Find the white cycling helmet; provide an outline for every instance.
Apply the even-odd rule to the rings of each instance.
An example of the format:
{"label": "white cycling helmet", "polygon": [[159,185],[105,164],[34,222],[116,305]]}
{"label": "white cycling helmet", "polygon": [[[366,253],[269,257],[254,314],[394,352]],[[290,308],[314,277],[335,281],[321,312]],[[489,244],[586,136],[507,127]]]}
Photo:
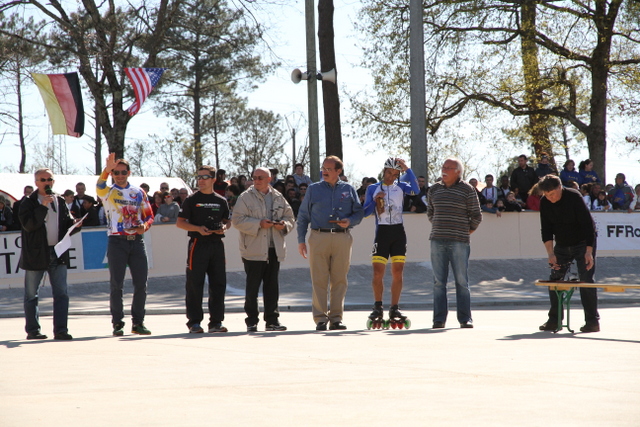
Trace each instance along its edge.
{"label": "white cycling helmet", "polygon": [[388,168],[402,171],[402,168],[395,157],[389,157],[385,162],[384,167],[385,169]]}

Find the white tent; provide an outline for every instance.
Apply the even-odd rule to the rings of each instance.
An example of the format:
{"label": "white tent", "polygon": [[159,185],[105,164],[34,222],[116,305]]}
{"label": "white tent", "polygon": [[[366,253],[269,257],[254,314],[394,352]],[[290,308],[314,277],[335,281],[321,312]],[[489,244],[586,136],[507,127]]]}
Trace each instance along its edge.
{"label": "white tent", "polygon": [[[32,173],[25,174],[13,173],[0,173],[0,193],[13,201],[22,198],[24,187],[30,185],[35,187],[34,183],[35,179]],[[54,175],[55,181],[53,187],[54,192],[61,194],[68,189],[72,190],[75,193],[76,184],[80,182],[84,183],[86,187],[86,194],[96,197],[95,185],[99,176],[89,175]],[[128,178],[131,184],[139,186],[142,182],[148,184],[152,194],[160,189],[161,182],[167,182],[170,188],[187,188],[191,194],[192,191],[181,178],[153,177],[142,177],[132,176]]]}

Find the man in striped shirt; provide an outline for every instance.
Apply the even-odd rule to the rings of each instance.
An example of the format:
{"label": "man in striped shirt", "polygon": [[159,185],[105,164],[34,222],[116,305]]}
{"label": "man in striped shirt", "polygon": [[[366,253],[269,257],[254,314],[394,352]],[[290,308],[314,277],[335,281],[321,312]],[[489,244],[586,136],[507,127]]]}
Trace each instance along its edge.
{"label": "man in striped shirt", "polygon": [[433,328],[445,328],[448,311],[448,306],[446,290],[449,264],[452,268],[456,284],[457,316],[461,328],[473,328],[470,305],[470,292],[468,282],[468,262],[470,251],[470,234],[476,230],[482,219],[482,215],[474,187],[461,179],[464,169],[462,163],[457,159],[450,158],[445,161],[442,167],[442,180],[430,187],[428,194],[427,213],[429,220],[432,224],[431,239],[431,260],[434,277],[434,305]]}

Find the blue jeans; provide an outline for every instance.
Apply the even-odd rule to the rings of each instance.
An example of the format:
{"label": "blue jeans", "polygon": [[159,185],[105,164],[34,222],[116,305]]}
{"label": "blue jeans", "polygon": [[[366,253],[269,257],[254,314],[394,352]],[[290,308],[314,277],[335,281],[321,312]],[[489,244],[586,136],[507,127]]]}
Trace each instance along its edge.
{"label": "blue jeans", "polygon": [[123,300],[123,286],[127,265],[129,266],[134,290],[131,308],[132,321],[134,325],[142,324],[144,320],[147,289],[148,263],[144,241],[141,235],[137,235],[135,241],[116,236],[109,236],[107,254],[110,276],[110,308],[113,324],[123,324],[124,315]]}
{"label": "blue jeans", "polygon": [[48,274],[52,288],[53,300],[53,334],[68,333],[67,325],[69,305],[69,299],[67,291],[67,266],[59,263],[53,247],[50,247],[50,263],[47,270],[37,271],[29,270],[25,270],[25,282],[24,307],[26,323],[25,330],[28,334],[40,332],[38,301],[38,294],[39,286],[46,271]]}
{"label": "blue jeans", "polygon": [[448,312],[448,306],[446,285],[448,279],[449,265],[451,265],[454,275],[456,290],[456,296],[457,318],[460,323],[472,321],[470,303],[470,291],[468,281],[468,261],[470,253],[470,244],[451,240],[434,240],[431,240],[431,260],[434,277],[434,310],[433,321],[446,323]]}

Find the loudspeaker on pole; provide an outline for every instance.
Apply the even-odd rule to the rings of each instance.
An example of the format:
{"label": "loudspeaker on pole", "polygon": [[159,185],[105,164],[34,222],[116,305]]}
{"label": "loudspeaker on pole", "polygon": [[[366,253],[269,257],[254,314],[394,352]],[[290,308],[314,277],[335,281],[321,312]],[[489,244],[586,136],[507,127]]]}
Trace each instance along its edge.
{"label": "loudspeaker on pole", "polygon": [[317,79],[323,81],[327,81],[331,82],[335,84],[336,82],[336,73],[335,69],[331,69],[330,71],[325,72],[321,72],[317,74]]}
{"label": "loudspeaker on pole", "polygon": [[299,69],[297,68],[292,71],[291,75],[291,79],[293,83],[297,84],[302,80],[308,80],[309,76],[308,77],[308,72],[303,72]]}

